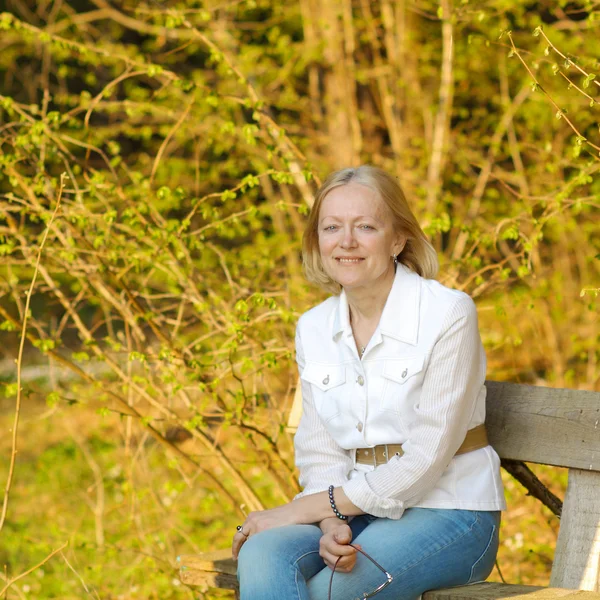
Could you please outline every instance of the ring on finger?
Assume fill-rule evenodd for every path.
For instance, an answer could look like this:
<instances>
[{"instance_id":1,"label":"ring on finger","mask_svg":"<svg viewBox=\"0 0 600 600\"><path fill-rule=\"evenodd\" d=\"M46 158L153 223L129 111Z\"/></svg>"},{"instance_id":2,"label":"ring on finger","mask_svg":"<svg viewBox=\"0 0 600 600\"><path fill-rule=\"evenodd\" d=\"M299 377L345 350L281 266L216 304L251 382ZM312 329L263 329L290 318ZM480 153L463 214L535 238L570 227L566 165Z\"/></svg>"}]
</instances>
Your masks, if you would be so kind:
<instances>
[{"instance_id":1,"label":"ring on finger","mask_svg":"<svg viewBox=\"0 0 600 600\"><path fill-rule=\"evenodd\" d=\"M242 533L242 535L244 535L247 539L249 536L249 534L245 533L243 530L243 525L238 525L236 528L238 532Z\"/></svg>"}]
</instances>

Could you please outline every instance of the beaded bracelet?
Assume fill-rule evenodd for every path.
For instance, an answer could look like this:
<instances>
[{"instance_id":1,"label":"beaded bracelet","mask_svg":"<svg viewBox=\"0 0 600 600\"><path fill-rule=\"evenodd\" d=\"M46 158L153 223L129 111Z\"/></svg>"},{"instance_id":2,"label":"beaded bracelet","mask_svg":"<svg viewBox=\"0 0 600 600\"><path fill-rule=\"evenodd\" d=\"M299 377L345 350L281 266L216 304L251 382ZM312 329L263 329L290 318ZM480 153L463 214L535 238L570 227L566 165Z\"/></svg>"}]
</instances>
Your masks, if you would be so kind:
<instances>
[{"instance_id":1,"label":"beaded bracelet","mask_svg":"<svg viewBox=\"0 0 600 600\"><path fill-rule=\"evenodd\" d=\"M330 504L333 511L335 515L338 519L344 520L348 520L348 516L342 515L338 510L335 504L334 497L333 493L334 487L333 485L330 485L328 489Z\"/></svg>"}]
</instances>

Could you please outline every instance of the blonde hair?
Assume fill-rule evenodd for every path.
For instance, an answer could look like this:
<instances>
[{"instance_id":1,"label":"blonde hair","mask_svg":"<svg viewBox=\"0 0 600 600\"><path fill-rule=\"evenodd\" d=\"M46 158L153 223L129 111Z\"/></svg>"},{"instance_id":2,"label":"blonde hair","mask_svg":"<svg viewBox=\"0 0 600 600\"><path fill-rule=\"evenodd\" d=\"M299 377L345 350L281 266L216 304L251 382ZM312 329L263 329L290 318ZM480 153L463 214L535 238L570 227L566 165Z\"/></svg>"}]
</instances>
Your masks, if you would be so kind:
<instances>
[{"instance_id":1,"label":"blonde hair","mask_svg":"<svg viewBox=\"0 0 600 600\"><path fill-rule=\"evenodd\" d=\"M311 210L303 237L303 264L307 279L328 292L338 295L341 291L341 286L327 275L323 267L320 255L318 237L318 221L320 208L325 197L335 188L351 183L358 183L375 191L392 212L395 221L394 228L406 237L406 244L396 260L424 278L433 279L437 274L439 265L436 251L425 235L410 208L403 191L396 179L382 169L369 165L363 165L355 168L345 168L331 173L323 183L316 195L314 204Z\"/></svg>"}]
</instances>

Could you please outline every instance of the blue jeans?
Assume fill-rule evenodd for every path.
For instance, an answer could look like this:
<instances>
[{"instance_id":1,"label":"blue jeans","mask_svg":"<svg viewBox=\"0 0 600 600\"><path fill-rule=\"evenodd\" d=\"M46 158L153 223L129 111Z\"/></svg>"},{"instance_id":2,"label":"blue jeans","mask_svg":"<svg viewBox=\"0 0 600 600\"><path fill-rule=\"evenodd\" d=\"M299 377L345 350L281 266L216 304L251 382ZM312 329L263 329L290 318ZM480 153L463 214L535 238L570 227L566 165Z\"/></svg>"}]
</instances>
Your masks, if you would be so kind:
<instances>
[{"instance_id":1,"label":"blue jeans","mask_svg":"<svg viewBox=\"0 0 600 600\"><path fill-rule=\"evenodd\" d=\"M375 596L376 600L416 600L424 591L483 581L492 572L498 547L499 511L478 511L446 509L411 508L406 510L401 519L393 520L365 515L354 518L350 524L355 542L393 576L393 582ZM292 525L265 531L250 537L243 545L238 558L238 578L240 585L241 600L326 600L331 572L319 555L319 543L322 533L316 525ZM383 573L365 557L358 552L356 565L350 573L334 573L332 600L352 600L363 597L363 593L372 591L385 581Z\"/></svg>"}]
</instances>

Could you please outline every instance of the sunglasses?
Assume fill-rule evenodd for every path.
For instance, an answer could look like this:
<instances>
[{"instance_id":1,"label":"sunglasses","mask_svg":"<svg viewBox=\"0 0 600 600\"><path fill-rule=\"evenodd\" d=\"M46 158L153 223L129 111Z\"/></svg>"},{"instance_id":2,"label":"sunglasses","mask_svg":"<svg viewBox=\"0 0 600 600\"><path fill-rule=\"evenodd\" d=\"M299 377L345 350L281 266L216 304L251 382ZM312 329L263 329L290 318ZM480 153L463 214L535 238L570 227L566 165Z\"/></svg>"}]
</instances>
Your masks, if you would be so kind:
<instances>
[{"instance_id":1,"label":"sunglasses","mask_svg":"<svg viewBox=\"0 0 600 600\"><path fill-rule=\"evenodd\" d=\"M369 559L386 577L386 581L384 582L371 592L363 592L362 599L372 598L379 592L388 586L393 580L393 576L389 573L370 556L365 552L353 544L348 544ZM332 585L336 567L342 557L340 556L335 563L330 580L328 594L328 600L331 600Z\"/></svg>"}]
</instances>

